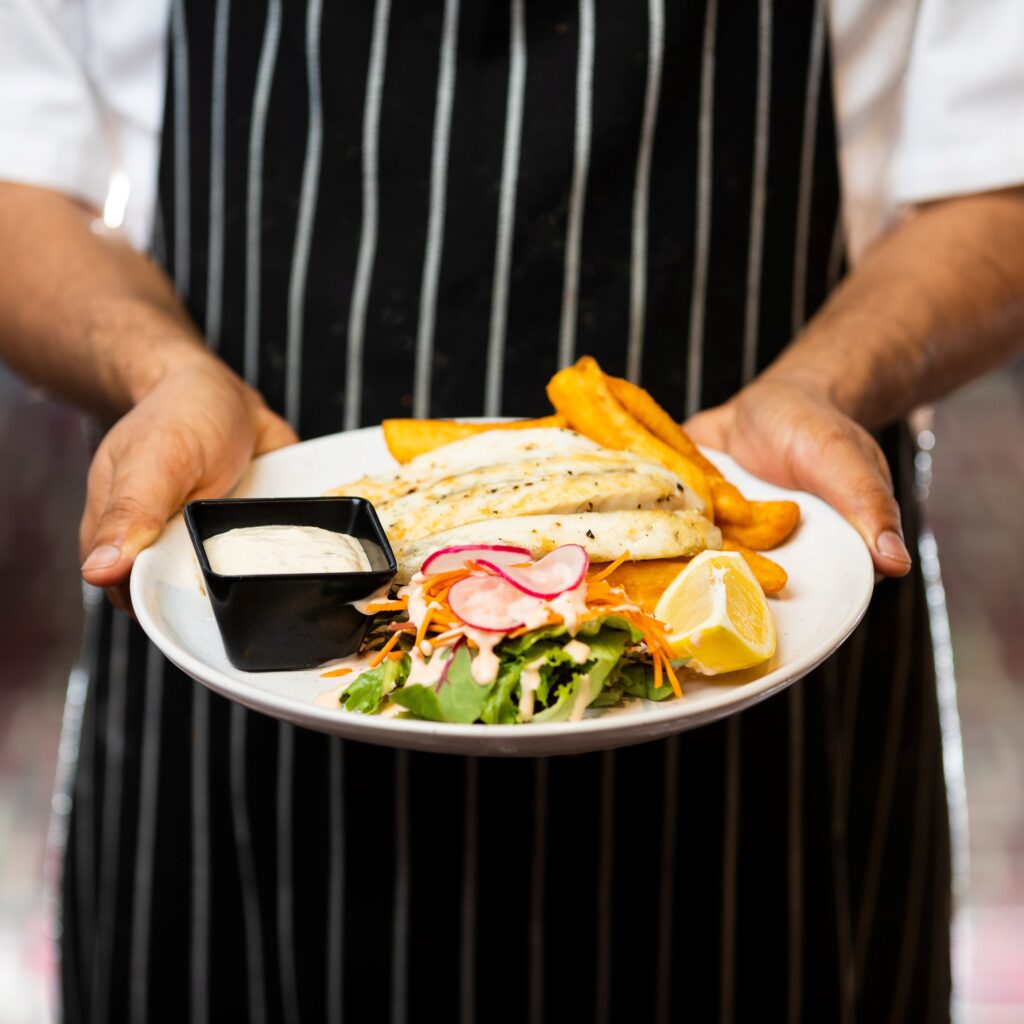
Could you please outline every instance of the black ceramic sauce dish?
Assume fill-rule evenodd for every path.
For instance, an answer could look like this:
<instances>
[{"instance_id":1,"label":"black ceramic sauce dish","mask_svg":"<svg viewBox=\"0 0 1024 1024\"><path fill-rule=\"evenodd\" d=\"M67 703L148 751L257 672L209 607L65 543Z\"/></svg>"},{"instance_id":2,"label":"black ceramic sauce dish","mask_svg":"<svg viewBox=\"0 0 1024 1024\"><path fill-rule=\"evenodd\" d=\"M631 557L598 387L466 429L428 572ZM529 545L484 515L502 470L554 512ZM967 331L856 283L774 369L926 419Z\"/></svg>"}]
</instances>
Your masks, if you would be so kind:
<instances>
[{"instance_id":1,"label":"black ceramic sauce dish","mask_svg":"<svg viewBox=\"0 0 1024 1024\"><path fill-rule=\"evenodd\" d=\"M371 503L359 497L308 498L198 500L186 504L184 515L228 658L235 667L247 671L291 670L309 668L356 652L371 619L353 605L388 587L398 571L392 550ZM358 572L228 576L212 572L203 541L231 529L268 525L308 526L351 535L360 541L372 569Z\"/></svg>"}]
</instances>

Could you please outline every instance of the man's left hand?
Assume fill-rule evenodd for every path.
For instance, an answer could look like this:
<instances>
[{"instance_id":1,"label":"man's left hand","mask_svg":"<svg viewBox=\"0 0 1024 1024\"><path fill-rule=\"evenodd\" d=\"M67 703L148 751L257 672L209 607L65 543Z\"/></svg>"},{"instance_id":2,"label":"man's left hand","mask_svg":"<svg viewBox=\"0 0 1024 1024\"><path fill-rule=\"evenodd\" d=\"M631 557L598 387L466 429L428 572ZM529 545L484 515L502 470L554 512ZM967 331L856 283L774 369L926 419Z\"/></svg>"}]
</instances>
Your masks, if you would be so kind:
<instances>
[{"instance_id":1,"label":"man's left hand","mask_svg":"<svg viewBox=\"0 0 1024 1024\"><path fill-rule=\"evenodd\" d=\"M751 383L725 404L697 414L684 425L695 441L729 454L747 470L777 485L809 491L831 504L858 530L868 547L877 571L886 576L904 576L911 568L911 559L903 539L899 507L894 497L892 477L884 455L870 433L821 396L800 384L765 376Z\"/></svg>"}]
</instances>

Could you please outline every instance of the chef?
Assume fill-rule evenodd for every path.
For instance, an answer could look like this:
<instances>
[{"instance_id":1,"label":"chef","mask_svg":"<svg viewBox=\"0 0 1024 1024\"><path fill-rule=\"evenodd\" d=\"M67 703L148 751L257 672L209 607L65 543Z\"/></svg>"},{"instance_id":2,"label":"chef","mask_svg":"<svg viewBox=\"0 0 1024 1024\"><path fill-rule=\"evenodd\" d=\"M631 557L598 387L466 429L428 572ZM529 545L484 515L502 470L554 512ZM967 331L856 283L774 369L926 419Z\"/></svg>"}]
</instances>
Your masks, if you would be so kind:
<instances>
[{"instance_id":1,"label":"chef","mask_svg":"<svg viewBox=\"0 0 1024 1024\"><path fill-rule=\"evenodd\" d=\"M949 1018L950 849L935 688L922 579L912 560L919 519L909 490L913 447L901 417L1020 350L1024 277L1024 17L1014 0L968 5L950 0L460 0L152 1L4 0L0 20L0 352L21 374L98 413L109 426L92 462L81 532L84 578L124 609L131 562L186 498L227 493L253 454L397 415L539 414L546 378L584 352L646 387L701 439L768 480L821 494L860 531L882 578L866 620L838 655L786 694L722 723L656 743L569 759L476 759L402 752L319 736L228 704L166 664L126 614L105 603L91 614L83 655L90 675L63 872L61 990L63 1019L77 1021L940 1021Z\"/></svg>"}]
</instances>

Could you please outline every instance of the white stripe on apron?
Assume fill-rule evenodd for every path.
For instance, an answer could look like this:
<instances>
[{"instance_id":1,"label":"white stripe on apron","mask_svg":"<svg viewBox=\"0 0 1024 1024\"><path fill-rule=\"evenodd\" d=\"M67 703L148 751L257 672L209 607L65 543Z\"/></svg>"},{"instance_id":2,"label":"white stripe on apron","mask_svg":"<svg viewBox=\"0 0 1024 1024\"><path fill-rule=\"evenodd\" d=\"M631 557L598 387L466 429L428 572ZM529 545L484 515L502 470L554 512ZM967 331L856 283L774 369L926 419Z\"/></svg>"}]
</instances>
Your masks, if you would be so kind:
<instances>
[{"instance_id":1,"label":"white stripe on apron","mask_svg":"<svg viewBox=\"0 0 1024 1024\"><path fill-rule=\"evenodd\" d=\"M345 412L344 429L353 429L360 424L363 380L363 357L368 303L377 247L379 194L378 165L381 104L387 52L387 40L391 0L376 0L364 108L362 144L362 218L359 247L348 322Z\"/></svg>"},{"instance_id":2,"label":"white stripe on apron","mask_svg":"<svg viewBox=\"0 0 1024 1024\"><path fill-rule=\"evenodd\" d=\"M510 54L499 205L499 214L493 283L484 410L485 416L498 416L501 408L501 387L505 353L509 283L511 269L516 193L518 177L526 74L526 53L524 0L510 0Z\"/></svg>"},{"instance_id":3,"label":"white stripe on apron","mask_svg":"<svg viewBox=\"0 0 1024 1024\"><path fill-rule=\"evenodd\" d=\"M595 20L594 0L579 0L579 31L573 173L570 191L564 270L559 351L559 366L565 366L574 360L575 352L581 246L584 207L590 161Z\"/></svg>"}]
</instances>

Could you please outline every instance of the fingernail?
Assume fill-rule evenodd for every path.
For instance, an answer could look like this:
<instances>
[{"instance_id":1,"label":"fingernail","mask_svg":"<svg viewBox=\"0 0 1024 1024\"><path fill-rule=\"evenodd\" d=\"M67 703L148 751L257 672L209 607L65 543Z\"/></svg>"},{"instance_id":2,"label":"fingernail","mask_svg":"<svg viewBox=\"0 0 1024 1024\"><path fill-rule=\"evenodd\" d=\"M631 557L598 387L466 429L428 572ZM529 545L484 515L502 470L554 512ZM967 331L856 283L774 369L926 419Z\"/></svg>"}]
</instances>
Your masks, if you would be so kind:
<instances>
[{"instance_id":1,"label":"fingernail","mask_svg":"<svg viewBox=\"0 0 1024 1024\"><path fill-rule=\"evenodd\" d=\"M879 553L890 560L901 562L910 565L912 560L901 536L893 531L883 531L876 539L876 547Z\"/></svg>"},{"instance_id":2,"label":"fingernail","mask_svg":"<svg viewBox=\"0 0 1024 1024\"><path fill-rule=\"evenodd\" d=\"M93 550L82 565L80 570L84 572L107 568L117 564L121 556L121 552L119 548L113 545L101 545Z\"/></svg>"}]
</instances>

